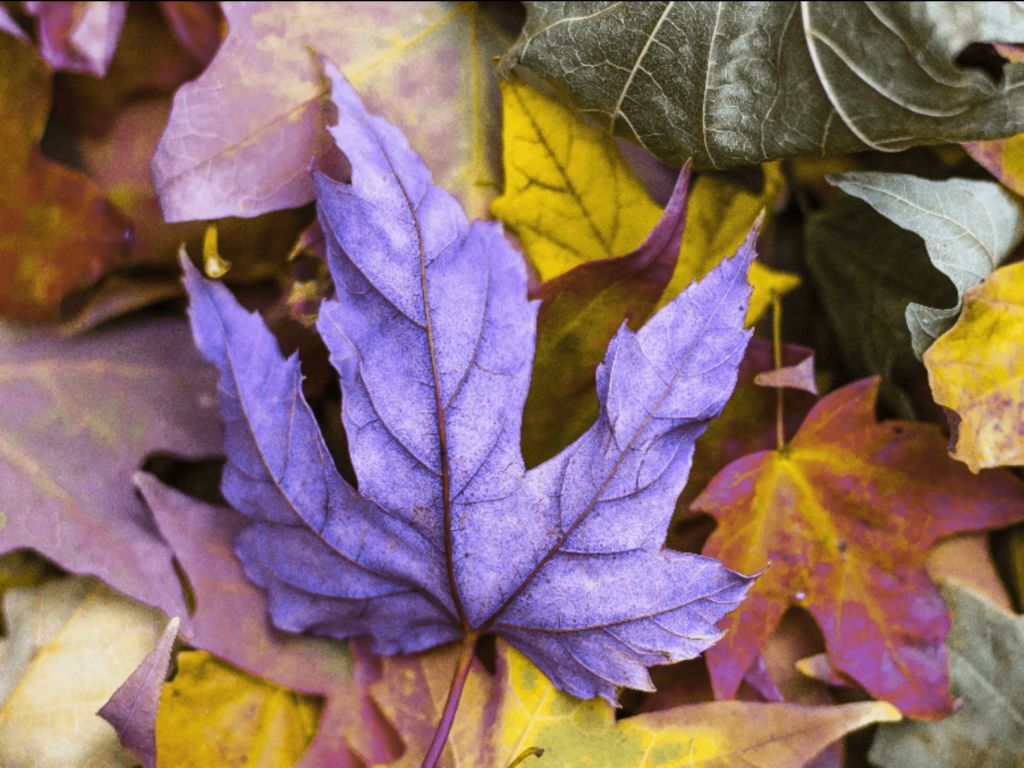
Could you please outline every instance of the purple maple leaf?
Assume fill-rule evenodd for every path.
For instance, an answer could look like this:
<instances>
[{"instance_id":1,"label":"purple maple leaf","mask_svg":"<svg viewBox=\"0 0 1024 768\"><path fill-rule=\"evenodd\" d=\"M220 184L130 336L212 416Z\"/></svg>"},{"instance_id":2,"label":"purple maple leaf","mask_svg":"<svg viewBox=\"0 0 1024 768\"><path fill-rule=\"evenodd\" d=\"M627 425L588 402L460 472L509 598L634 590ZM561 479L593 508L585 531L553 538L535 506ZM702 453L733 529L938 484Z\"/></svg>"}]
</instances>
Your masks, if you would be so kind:
<instances>
[{"instance_id":1,"label":"purple maple leaf","mask_svg":"<svg viewBox=\"0 0 1024 768\"><path fill-rule=\"evenodd\" d=\"M432 183L430 173L396 127L366 112L352 87L327 63L340 120L331 133L353 168L350 185L314 172L319 212L338 300L324 302L317 325L342 380L342 415L359 490L341 479L301 391L298 359L284 359L261 318L242 309L223 286L206 280L183 258L193 332L201 352L219 367L227 460L222 488L227 501L254 520L236 544L248 576L268 591L272 618L280 628L343 638L367 634L379 654L411 653L490 630L504 637L531 658L560 688L584 699L599 694L614 704L616 684L651 690L647 667L694 657L722 636L715 623L740 603L754 578L732 572L713 559L662 548L674 506L689 473L695 440L728 401L750 333L742 329L750 291L745 275L753 256L754 230L739 251L655 315L637 334L622 324L597 372L600 417L586 433L552 459L526 473L520 451L521 414L529 386L538 302L527 302L525 268L495 222L469 222L455 198Z\"/></svg>"}]
</instances>

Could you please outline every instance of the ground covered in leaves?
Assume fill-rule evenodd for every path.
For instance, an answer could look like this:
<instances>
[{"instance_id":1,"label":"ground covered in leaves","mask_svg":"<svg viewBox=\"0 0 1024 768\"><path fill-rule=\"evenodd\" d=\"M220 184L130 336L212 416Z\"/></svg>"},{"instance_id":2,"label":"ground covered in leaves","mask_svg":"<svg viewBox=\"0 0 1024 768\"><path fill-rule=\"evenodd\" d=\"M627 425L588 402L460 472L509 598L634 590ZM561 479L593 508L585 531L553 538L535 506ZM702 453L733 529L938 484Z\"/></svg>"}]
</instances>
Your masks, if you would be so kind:
<instances>
[{"instance_id":1,"label":"ground covered in leaves","mask_svg":"<svg viewBox=\"0 0 1024 768\"><path fill-rule=\"evenodd\" d=\"M0 3L0 632L0 763L4 766L513 766L763 766L767 768L1014 766L1024 762L1024 200L1024 53L1024 13L1011 4L370 3Z\"/></svg>"}]
</instances>

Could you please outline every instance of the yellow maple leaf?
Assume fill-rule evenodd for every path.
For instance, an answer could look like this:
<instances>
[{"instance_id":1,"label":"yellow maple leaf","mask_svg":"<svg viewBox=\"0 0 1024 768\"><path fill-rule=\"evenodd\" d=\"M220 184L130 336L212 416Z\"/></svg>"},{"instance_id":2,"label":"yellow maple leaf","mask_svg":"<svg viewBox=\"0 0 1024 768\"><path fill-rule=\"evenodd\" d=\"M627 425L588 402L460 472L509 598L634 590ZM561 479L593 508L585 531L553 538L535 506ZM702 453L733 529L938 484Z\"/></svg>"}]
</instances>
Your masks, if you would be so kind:
<instances>
[{"instance_id":1,"label":"yellow maple leaf","mask_svg":"<svg viewBox=\"0 0 1024 768\"><path fill-rule=\"evenodd\" d=\"M935 401L953 412L960 422L952 424L954 435L953 457L966 463L975 474L982 468L1024 464L1024 305L1024 262L997 269L984 282L967 290L964 295L964 308L955 326L934 343L923 356Z\"/></svg>"},{"instance_id":2,"label":"yellow maple leaf","mask_svg":"<svg viewBox=\"0 0 1024 768\"><path fill-rule=\"evenodd\" d=\"M504 107L503 154L506 182L505 194L493 201L490 211L517 236L542 282L549 280L585 262L621 256L636 249L659 220L662 210L650 197L607 132L585 122L571 110L517 79L501 82ZM690 190L686 229L683 235L679 261L658 307L663 306L694 280L702 277L739 247L762 209L772 207L785 185L778 163L766 163L763 193L757 196L713 175L700 175ZM758 321L770 305L772 294L782 295L799 285L799 277L755 263L749 276L754 288L747 325Z\"/></svg>"}]
</instances>

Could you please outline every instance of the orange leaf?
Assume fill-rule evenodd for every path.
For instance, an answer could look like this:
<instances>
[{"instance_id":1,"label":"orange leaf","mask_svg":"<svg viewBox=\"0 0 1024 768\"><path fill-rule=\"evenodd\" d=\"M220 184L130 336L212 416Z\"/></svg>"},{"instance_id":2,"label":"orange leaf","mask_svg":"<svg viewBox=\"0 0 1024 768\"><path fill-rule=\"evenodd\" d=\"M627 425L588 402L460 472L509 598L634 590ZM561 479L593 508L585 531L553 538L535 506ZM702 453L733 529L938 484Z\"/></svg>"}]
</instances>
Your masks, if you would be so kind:
<instances>
[{"instance_id":1,"label":"orange leaf","mask_svg":"<svg viewBox=\"0 0 1024 768\"><path fill-rule=\"evenodd\" d=\"M950 624L949 613L924 569L926 549L938 538L955 532L1005 526L1024 518L1024 487L1009 473L992 471L976 476L947 456L943 437L936 425L892 421L876 424L874 413L878 378L853 383L824 398L814 407L790 445L780 451L762 452L738 460L719 473L692 507L717 517L719 526L704 548L704 554L719 558L729 567L747 573L767 568L740 609L722 623L730 633L706 654L717 697L729 698L789 604L805 607L821 626L832 663L876 697L893 703L910 716L925 719L940 718L953 710L944 640Z\"/></svg>"}]
</instances>

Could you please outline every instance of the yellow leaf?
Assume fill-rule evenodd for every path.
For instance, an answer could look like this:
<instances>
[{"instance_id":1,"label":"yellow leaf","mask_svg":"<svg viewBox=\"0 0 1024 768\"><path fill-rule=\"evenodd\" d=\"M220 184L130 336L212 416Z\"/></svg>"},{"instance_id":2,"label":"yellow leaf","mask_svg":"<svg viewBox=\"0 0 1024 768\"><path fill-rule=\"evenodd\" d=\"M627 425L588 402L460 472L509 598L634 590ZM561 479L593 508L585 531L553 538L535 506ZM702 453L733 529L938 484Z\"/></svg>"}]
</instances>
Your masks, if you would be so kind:
<instances>
[{"instance_id":1,"label":"yellow leaf","mask_svg":"<svg viewBox=\"0 0 1024 768\"><path fill-rule=\"evenodd\" d=\"M276 768L296 764L311 742L318 727L322 705L321 699L282 688L249 674L206 652L195 651L178 654L178 675L164 685L157 720L157 744L158 766L169 768Z\"/></svg>"},{"instance_id":2,"label":"yellow leaf","mask_svg":"<svg viewBox=\"0 0 1024 768\"><path fill-rule=\"evenodd\" d=\"M542 282L549 280L585 262L625 255L638 247L658 221L662 211L650 197L607 132L585 122L571 110L517 79L500 82L503 97L505 192L491 204L491 212L517 236ZM733 255L764 208L771 209L785 185L778 162L764 164L765 182L762 194L754 195L715 175L699 175L692 186L679 261L658 307L663 306L693 281L702 277L724 258ZM757 322L770 304L772 292L781 295L799 285L799 277L755 264L750 276L754 289L747 325Z\"/></svg>"},{"instance_id":3,"label":"yellow leaf","mask_svg":"<svg viewBox=\"0 0 1024 768\"><path fill-rule=\"evenodd\" d=\"M984 282L967 290L964 295L964 308L955 326L934 343L923 356L935 402L955 412L960 422L953 426L955 445L952 457L965 462L975 474L982 468L1010 465L1024 465L1024 385L1024 264L1018 263L996 270Z\"/></svg>"},{"instance_id":4,"label":"yellow leaf","mask_svg":"<svg viewBox=\"0 0 1024 768\"><path fill-rule=\"evenodd\" d=\"M830 743L850 731L874 722L900 720L899 710L885 702L870 702L828 707L730 702L688 705L615 722L614 709L602 699L581 700L559 691L525 656L500 639L497 643L497 673L493 678L478 663L472 668L441 764L447 768L505 768L531 746L545 751L540 760L526 758L521 768L535 764L547 768L655 768L713 764L719 768L797 768ZM373 686L373 696L406 740L408 750L396 767L417 765L422 761L447 694L446 678L454 667L457 645L426 654L383 659L383 678Z\"/></svg>"},{"instance_id":5,"label":"yellow leaf","mask_svg":"<svg viewBox=\"0 0 1024 768\"><path fill-rule=\"evenodd\" d=\"M542 281L549 280L583 263L626 254L638 247L660 218L661 210L647 193L618 150L610 134L583 121L569 109L517 79L500 81L503 100L503 158L505 173L505 193L491 203L491 212L516 234Z\"/></svg>"},{"instance_id":6,"label":"yellow leaf","mask_svg":"<svg viewBox=\"0 0 1024 768\"><path fill-rule=\"evenodd\" d=\"M0 764L5 768L119 768L132 768L139 760L119 743L115 730L96 713L150 652L167 621L162 614L113 591L95 578L70 577L54 580L39 587L9 590L4 597L4 617L11 634L0 642Z\"/></svg>"},{"instance_id":7,"label":"yellow leaf","mask_svg":"<svg viewBox=\"0 0 1024 768\"><path fill-rule=\"evenodd\" d=\"M752 327L763 317L771 305L773 295L782 296L799 286L801 282L799 276L785 271L775 270L754 261L751 266L748 278L753 287L750 303L745 323L747 327Z\"/></svg>"}]
</instances>

